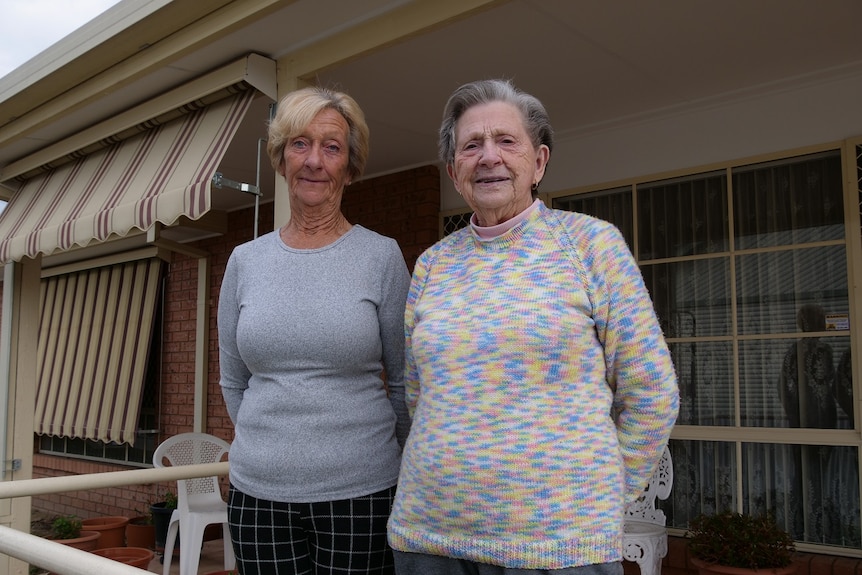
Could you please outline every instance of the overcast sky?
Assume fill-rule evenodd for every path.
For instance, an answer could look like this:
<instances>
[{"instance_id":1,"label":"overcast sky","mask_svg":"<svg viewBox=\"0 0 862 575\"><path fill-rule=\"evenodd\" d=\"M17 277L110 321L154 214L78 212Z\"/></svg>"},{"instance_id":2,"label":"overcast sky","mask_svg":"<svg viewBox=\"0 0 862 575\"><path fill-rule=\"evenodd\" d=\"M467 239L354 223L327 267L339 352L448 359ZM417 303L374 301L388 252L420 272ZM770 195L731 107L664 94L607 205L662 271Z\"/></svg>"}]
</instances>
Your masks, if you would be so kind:
<instances>
[{"instance_id":1,"label":"overcast sky","mask_svg":"<svg viewBox=\"0 0 862 575\"><path fill-rule=\"evenodd\" d=\"M0 77L4 76L73 31L119 2L119 0L0 0Z\"/></svg>"}]
</instances>

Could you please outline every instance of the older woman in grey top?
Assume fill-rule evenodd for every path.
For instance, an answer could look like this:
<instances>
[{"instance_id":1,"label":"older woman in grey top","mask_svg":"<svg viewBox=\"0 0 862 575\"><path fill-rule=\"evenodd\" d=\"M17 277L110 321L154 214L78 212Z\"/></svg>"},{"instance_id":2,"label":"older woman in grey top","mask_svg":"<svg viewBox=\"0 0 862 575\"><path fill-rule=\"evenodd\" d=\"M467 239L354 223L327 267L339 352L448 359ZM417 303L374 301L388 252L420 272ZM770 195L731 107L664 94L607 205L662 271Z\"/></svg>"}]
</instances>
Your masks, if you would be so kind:
<instances>
[{"instance_id":1,"label":"older woman in grey top","mask_svg":"<svg viewBox=\"0 0 862 575\"><path fill-rule=\"evenodd\" d=\"M218 312L221 388L236 431L230 454L229 524L240 571L243 575L289 573L392 573L392 556L386 542L386 525L400 466L401 447L410 427L403 394L403 314L410 277L397 242L347 221L339 209L344 188L362 174L368 152L368 129L358 104L344 93L310 87L285 96L269 129L268 151L273 166L288 184L291 214L288 222L277 230L236 248L229 259L221 289ZM380 377L385 369L386 386Z\"/></svg>"}]
</instances>

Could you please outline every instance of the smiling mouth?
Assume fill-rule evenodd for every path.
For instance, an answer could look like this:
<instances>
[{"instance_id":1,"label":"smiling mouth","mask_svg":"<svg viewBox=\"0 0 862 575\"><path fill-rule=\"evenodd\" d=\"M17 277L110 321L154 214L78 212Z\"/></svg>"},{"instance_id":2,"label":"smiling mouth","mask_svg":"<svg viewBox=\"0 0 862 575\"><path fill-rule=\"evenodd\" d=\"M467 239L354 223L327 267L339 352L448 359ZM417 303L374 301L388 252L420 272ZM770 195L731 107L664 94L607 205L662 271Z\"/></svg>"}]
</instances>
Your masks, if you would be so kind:
<instances>
[{"instance_id":1,"label":"smiling mouth","mask_svg":"<svg viewBox=\"0 0 862 575\"><path fill-rule=\"evenodd\" d=\"M509 179L505 177L486 177L484 178L478 178L475 182L481 184L490 183L496 183L506 181Z\"/></svg>"}]
</instances>

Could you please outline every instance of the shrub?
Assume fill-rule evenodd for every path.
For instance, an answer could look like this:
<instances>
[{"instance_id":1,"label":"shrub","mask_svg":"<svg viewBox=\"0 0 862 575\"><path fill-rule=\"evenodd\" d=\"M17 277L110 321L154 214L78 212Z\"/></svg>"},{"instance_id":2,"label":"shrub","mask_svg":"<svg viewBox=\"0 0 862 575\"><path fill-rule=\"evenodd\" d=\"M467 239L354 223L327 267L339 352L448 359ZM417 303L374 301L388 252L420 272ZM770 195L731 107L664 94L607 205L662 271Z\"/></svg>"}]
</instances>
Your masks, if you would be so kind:
<instances>
[{"instance_id":1,"label":"shrub","mask_svg":"<svg viewBox=\"0 0 862 575\"><path fill-rule=\"evenodd\" d=\"M74 539L80 537L82 526L82 521L74 516L69 515L56 517L52 524L52 538L61 540Z\"/></svg>"},{"instance_id":2,"label":"shrub","mask_svg":"<svg viewBox=\"0 0 862 575\"><path fill-rule=\"evenodd\" d=\"M688 534L690 538L689 549L694 556L707 563L740 568L774 568L790 566L795 549L794 542L788 533L779 527L770 514L748 515L732 512L724 512L713 515L701 514L690 523Z\"/></svg>"}]
</instances>

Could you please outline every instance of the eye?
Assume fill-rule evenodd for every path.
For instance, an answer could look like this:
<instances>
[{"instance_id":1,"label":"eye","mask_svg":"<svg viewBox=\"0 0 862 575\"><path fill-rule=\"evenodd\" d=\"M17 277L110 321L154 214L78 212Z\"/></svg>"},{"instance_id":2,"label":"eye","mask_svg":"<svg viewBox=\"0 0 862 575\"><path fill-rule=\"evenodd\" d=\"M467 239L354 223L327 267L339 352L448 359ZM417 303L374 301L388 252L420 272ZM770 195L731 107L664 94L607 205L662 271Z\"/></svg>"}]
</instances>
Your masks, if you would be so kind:
<instances>
[{"instance_id":1,"label":"eye","mask_svg":"<svg viewBox=\"0 0 862 575\"><path fill-rule=\"evenodd\" d=\"M335 154L339 153L341 149L340 145L336 144L330 144L326 146L326 150L331 153Z\"/></svg>"},{"instance_id":2,"label":"eye","mask_svg":"<svg viewBox=\"0 0 862 575\"><path fill-rule=\"evenodd\" d=\"M296 139L292 141L291 141L289 145L291 148L299 150L305 149L307 147L307 143L304 140L300 139Z\"/></svg>"}]
</instances>

